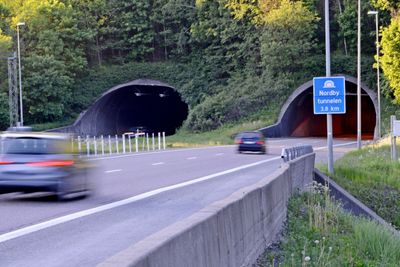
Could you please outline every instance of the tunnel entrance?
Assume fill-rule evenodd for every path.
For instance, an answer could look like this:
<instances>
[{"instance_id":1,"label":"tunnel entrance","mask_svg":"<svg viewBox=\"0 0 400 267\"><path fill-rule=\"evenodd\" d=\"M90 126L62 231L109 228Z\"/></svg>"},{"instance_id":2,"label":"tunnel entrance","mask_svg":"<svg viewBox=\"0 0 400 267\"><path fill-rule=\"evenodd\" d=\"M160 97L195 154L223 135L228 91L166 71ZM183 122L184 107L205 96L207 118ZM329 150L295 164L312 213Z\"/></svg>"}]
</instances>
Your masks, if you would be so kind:
<instances>
[{"instance_id":1,"label":"tunnel entrance","mask_svg":"<svg viewBox=\"0 0 400 267\"><path fill-rule=\"evenodd\" d=\"M267 136L274 137L326 137L327 126L326 115L315 115L313 112L313 83L310 81L297 89L287 101L281 111L280 119L277 124L260 130ZM357 86L356 79L351 77L346 77L346 114L333 114L333 136L339 138L344 137L357 138ZM362 84L361 109L362 118L361 116L362 139L374 139L377 119L375 94Z\"/></svg>"},{"instance_id":2,"label":"tunnel entrance","mask_svg":"<svg viewBox=\"0 0 400 267\"><path fill-rule=\"evenodd\" d=\"M187 117L188 113L188 108L187 104L183 102L178 92L172 87L159 81L147 80L136 80L131 82L113 87L105 93L86 111L80 116L73 126L75 133L82 135L105 135L122 134L128 132L135 131L139 128L144 129L149 133L165 132L167 136L174 134L177 128L179 128Z\"/></svg>"}]
</instances>

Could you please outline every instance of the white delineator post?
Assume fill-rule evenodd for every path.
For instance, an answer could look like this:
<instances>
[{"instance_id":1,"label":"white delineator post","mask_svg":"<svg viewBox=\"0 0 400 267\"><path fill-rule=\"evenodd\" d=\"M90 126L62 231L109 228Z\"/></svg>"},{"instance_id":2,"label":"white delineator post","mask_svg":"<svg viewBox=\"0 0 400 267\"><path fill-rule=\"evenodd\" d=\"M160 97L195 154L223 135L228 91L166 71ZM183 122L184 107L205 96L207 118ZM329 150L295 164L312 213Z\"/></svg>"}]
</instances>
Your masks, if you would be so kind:
<instances>
[{"instance_id":1,"label":"white delineator post","mask_svg":"<svg viewBox=\"0 0 400 267\"><path fill-rule=\"evenodd\" d=\"M86 138L86 142L87 156L91 155L90 154L90 146L89 137L87 134Z\"/></svg>"},{"instance_id":2,"label":"white delineator post","mask_svg":"<svg viewBox=\"0 0 400 267\"><path fill-rule=\"evenodd\" d=\"M154 152L155 148L155 137L153 132L152 134L152 149Z\"/></svg>"},{"instance_id":3,"label":"white delineator post","mask_svg":"<svg viewBox=\"0 0 400 267\"><path fill-rule=\"evenodd\" d=\"M119 154L119 146L118 139L118 135L115 135L115 139L116 149L116 153Z\"/></svg>"},{"instance_id":4,"label":"white delineator post","mask_svg":"<svg viewBox=\"0 0 400 267\"><path fill-rule=\"evenodd\" d=\"M161 150L161 134L162 133L158 132L158 150Z\"/></svg>"},{"instance_id":5,"label":"white delineator post","mask_svg":"<svg viewBox=\"0 0 400 267\"><path fill-rule=\"evenodd\" d=\"M78 151L80 154L82 149L81 144L81 138L82 137L78 136Z\"/></svg>"},{"instance_id":6,"label":"white delineator post","mask_svg":"<svg viewBox=\"0 0 400 267\"><path fill-rule=\"evenodd\" d=\"M163 137L163 148L165 151L166 147L166 143L165 132L162 133Z\"/></svg>"},{"instance_id":7,"label":"white delineator post","mask_svg":"<svg viewBox=\"0 0 400 267\"><path fill-rule=\"evenodd\" d=\"M147 151L151 150L150 149L149 142L149 136L147 132L146 134L146 141Z\"/></svg>"},{"instance_id":8,"label":"white delineator post","mask_svg":"<svg viewBox=\"0 0 400 267\"><path fill-rule=\"evenodd\" d=\"M96 136L93 137L94 151L94 155L97 156L97 143Z\"/></svg>"},{"instance_id":9,"label":"white delineator post","mask_svg":"<svg viewBox=\"0 0 400 267\"><path fill-rule=\"evenodd\" d=\"M123 133L122 137L123 149L123 154L127 153L126 152L125 141L125 136Z\"/></svg>"},{"instance_id":10,"label":"white delineator post","mask_svg":"<svg viewBox=\"0 0 400 267\"><path fill-rule=\"evenodd\" d=\"M104 138L102 134L101 136L101 143L102 155L106 154L104 152L105 149L104 148Z\"/></svg>"},{"instance_id":11,"label":"white delineator post","mask_svg":"<svg viewBox=\"0 0 400 267\"><path fill-rule=\"evenodd\" d=\"M111 137L112 136L108 135L108 142L109 150L109 154L112 155L112 150Z\"/></svg>"},{"instance_id":12,"label":"white delineator post","mask_svg":"<svg viewBox=\"0 0 400 267\"><path fill-rule=\"evenodd\" d=\"M139 150L138 136L139 135L135 134L135 151L138 152Z\"/></svg>"}]
</instances>

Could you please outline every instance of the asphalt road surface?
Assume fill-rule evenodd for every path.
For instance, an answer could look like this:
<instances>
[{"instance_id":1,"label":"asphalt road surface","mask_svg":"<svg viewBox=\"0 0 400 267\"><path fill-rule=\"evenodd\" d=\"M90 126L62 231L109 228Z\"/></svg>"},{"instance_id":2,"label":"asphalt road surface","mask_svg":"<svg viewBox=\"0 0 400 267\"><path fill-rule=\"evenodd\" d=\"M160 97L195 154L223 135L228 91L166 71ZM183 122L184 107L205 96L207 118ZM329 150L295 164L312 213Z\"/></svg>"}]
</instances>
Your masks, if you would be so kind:
<instances>
[{"instance_id":1,"label":"asphalt road surface","mask_svg":"<svg viewBox=\"0 0 400 267\"><path fill-rule=\"evenodd\" d=\"M282 162L280 157L282 148L308 144L312 145L317 153L317 162L325 163L327 159L326 139L296 138L291 139L270 139L267 144L268 148L267 155L251 154L236 154L234 146L226 146L162 151L113 156L91 159L97 166L92 175L95 186L92 196L84 199L64 202L56 202L53 197L38 194L24 195L12 194L0 195L0 266L95 266L120 251L175 222L187 217L206 206L224 198L246 186L253 184L276 170ZM357 146L354 140L334 140L335 159Z\"/></svg>"}]
</instances>

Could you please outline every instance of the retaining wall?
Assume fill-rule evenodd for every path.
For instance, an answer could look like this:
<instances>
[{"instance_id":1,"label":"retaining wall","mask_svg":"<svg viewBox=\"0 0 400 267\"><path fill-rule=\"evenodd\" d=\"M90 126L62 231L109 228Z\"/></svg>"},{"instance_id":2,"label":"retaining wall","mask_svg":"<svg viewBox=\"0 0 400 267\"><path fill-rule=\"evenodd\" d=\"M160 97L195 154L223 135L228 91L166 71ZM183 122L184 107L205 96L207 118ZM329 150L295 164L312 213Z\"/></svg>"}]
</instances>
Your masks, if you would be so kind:
<instances>
[{"instance_id":1,"label":"retaining wall","mask_svg":"<svg viewBox=\"0 0 400 267\"><path fill-rule=\"evenodd\" d=\"M107 267L123 266L148 267L220 267L251 266L268 245L277 240L287 215L287 201L293 192L304 189L306 185L312 183L315 158L315 154L308 154L288 163L284 163L277 171L255 184L236 192L226 199L216 202L189 217L170 226L150 236L108 259L98 266Z\"/></svg>"}]
</instances>

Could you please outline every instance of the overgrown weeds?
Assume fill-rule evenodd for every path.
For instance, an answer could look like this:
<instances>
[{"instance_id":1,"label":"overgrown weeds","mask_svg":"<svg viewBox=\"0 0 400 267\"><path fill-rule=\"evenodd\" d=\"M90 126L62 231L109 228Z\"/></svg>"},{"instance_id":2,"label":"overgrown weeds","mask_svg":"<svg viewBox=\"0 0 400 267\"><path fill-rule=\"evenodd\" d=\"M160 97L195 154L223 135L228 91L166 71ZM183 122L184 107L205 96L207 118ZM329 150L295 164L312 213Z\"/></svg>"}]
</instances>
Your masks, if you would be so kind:
<instances>
[{"instance_id":1,"label":"overgrown weeds","mask_svg":"<svg viewBox=\"0 0 400 267\"><path fill-rule=\"evenodd\" d=\"M339 204L331 199L327 187L315 184L310 192L295 195L290 200L288 207L288 218L284 237L279 246L280 250L267 251L259 260L258 265L263 267L270 266L393 266L397 266L400 261L400 239L384 227L368 220L352 216L344 212Z\"/></svg>"}]
</instances>

